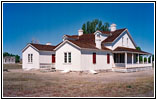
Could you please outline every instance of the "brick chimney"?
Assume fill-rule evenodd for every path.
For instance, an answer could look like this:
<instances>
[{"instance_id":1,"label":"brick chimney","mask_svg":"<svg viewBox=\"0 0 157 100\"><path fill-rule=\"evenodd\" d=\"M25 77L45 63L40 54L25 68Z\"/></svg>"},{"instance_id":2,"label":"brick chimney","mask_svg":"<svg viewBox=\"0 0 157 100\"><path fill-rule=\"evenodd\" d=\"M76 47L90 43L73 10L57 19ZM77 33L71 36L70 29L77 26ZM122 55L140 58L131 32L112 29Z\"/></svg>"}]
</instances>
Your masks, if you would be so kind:
<instances>
[{"instance_id":1,"label":"brick chimney","mask_svg":"<svg viewBox=\"0 0 157 100\"><path fill-rule=\"evenodd\" d=\"M116 24L111 24L110 26L111 32L115 31L116 29Z\"/></svg>"},{"instance_id":2,"label":"brick chimney","mask_svg":"<svg viewBox=\"0 0 157 100\"><path fill-rule=\"evenodd\" d=\"M47 42L46 45L51 45L51 43L49 42Z\"/></svg>"},{"instance_id":3,"label":"brick chimney","mask_svg":"<svg viewBox=\"0 0 157 100\"><path fill-rule=\"evenodd\" d=\"M83 31L84 30L80 29L78 31L78 36L79 36L83 35Z\"/></svg>"}]
</instances>

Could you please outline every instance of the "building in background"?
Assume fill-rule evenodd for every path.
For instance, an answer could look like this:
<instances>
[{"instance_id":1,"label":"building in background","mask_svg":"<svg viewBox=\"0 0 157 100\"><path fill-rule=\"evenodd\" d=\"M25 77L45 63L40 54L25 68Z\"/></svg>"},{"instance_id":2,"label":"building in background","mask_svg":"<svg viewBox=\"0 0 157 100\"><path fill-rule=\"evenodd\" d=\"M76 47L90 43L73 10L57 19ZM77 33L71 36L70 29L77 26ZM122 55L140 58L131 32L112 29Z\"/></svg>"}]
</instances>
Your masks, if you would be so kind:
<instances>
[{"instance_id":1,"label":"building in background","mask_svg":"<svg viewBox=\"0 0 157 100\"><path fill-rule=\"evenodd\" d=\"M5 56L3 59L3 63L6 64L15 64L15 56Z\"/></svg>"}]
</instances>

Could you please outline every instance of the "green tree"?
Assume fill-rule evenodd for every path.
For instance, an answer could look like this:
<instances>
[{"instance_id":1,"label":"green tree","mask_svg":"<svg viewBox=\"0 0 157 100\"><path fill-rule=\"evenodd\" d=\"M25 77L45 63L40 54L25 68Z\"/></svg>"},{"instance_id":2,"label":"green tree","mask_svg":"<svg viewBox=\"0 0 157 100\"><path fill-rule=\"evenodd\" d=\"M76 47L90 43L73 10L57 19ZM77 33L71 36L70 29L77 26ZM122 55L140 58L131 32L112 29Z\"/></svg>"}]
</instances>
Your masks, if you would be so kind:
<instances>
[{"instance_id":1,"label":"green tree","mask_svg":"<svg viewBox=\"0 0 157 100\"><path fill-rule=\"evenodd\" d=\"M140 47L136 47L136 49L141 51L141 48Z\"/></svg>"},{"instance_id":2,"label":"green tree","mask_svg":"<svg viewBox=\"0 0 157 100\"><path fill-rule=\"evenodd\" d=\"M151 62L151 55L148 59L149 62ZM154 55L152 55L152 61L154 61Z\"/></svg>"},{"instance_id":3,"label":"green tree","mask_svg":"<svg viewBox=\"0 0 157 100\"><path fill-rule=\"evenodd\" d=\"M140 62L144 60L143 59L142 56L139 56L139 60ZM141 48L140 47L136 47L136 50L140 50L141 52ZM137 58L136 57L136 59L137 59Z\"/></svg>"},{"instance_id":4,"label":"green tree","mask_svg":"<svg viewBox=\"0 0 157 100\"><path fill-rule=\"evenodd\" d=\"M11 55L7 52L4 52L3 55L3 57L8 56L9 56Z\"/></svg>"},{"instance_id":5,"label":"green tree","mask_svg":"<svg viewBox=\"0 0 157 100\"><path fill-rule=\"evenodd\" d=\"M102 21L101 21L97 19L94 20L90 22L91 21L88 21L82 25L82 29L84 32L84 34L93 33L98 30L101 31L109 31L109 23L104 23L103 25Z\"/></svg>"},{"instance_id":6,"label":"green tree","mask_svg":"<svg viewBox=\"0 0 157 100\"><path fill-rule=\"evenodd\" d=\"M16 63L20 62L20 56L16 55L15 56L15 61Z\"/></svg>"}]
</instances>

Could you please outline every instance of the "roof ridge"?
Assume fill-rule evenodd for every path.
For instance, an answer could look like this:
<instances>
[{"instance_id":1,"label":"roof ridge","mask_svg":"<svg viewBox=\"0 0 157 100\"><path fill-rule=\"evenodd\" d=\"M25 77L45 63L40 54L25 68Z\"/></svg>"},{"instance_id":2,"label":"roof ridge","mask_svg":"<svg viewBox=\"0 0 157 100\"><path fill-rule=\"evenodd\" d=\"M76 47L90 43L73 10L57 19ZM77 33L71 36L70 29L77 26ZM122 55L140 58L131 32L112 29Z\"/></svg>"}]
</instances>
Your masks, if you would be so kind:
<instances>
[{"instance_id":1,"label":"roof ridge","mask_svg":"<svg viewBox=\"0 0 157 100\"><path fill-rule=\"evenodd\" d=\"M34 45L38 45L47 46L51 46L55 47L55 45L51 45L41 44L34 43L30 43L28 44Z\"/></svg>"}]
</instances>

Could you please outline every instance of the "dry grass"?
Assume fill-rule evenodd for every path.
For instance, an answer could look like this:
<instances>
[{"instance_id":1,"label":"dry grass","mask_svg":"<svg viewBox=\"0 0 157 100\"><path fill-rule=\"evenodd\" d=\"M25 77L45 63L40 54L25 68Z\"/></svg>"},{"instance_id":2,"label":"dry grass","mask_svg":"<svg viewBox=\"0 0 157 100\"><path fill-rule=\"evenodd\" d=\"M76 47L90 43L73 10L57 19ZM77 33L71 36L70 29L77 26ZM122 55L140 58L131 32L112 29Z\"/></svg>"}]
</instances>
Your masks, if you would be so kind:
<instances>
[{"instance_id":1,"label":"dry grass","mask_svg":"<svg viewBox=\"0 0 157 100\"><path fill-rule=\"evenodd\" d=\"M6 69L22 69L22 65L18 64L3 64L3 68Z\"/></svg>"},{"instance_id":2,"label":"dry grass","mask_svg":"<svg viewBox=\"0 0 157 100\"><path fill-rule=\"evenodd\" d=\"M12 97L16 96L21 97L69 97L125 97L123 96L128 97L136 96L138 97L153 96L154 92L154 81L153 74L149 74L153 72L154 71L148 71L132 73L113 73L115 72L101 73L96 75L86 74L80 75L76 73L63 74L56 72L50 72L44 73L37 71L12 71L10 72L4 72L3 75L3 96L6 97Z\"/></svg>"}]
</instances>

